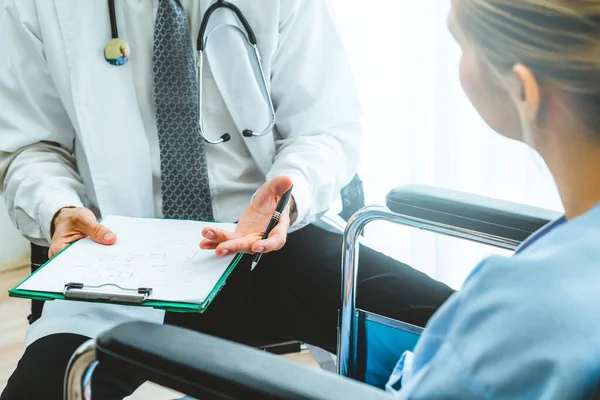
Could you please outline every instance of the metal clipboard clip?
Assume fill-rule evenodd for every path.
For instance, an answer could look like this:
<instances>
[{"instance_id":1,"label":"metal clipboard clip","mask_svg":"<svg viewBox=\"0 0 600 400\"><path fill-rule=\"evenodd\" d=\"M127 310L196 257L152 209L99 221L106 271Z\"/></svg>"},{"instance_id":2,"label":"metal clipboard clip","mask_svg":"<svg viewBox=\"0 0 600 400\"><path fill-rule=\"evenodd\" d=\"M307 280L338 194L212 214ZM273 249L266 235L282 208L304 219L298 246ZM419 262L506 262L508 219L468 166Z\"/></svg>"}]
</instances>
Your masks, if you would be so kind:
<instances>
[{"instance_id":1,"label":"metal clipboard clip","mask_svg":"<svg viewBox=\"0 0 600 400\"><path fill-rule=\"evenodd\" d=\"M96 301L100 300L104 301L135 304L142 304L152 292L152 288L145 288L131 289L123 288L115 284L105 284L97 286L86 286L81 283L66 283L63 292L65 299L72 299ZM107 287L111 286L117 289L117 291L109 291L103 288Z\"/></svg>"}]
</instances>

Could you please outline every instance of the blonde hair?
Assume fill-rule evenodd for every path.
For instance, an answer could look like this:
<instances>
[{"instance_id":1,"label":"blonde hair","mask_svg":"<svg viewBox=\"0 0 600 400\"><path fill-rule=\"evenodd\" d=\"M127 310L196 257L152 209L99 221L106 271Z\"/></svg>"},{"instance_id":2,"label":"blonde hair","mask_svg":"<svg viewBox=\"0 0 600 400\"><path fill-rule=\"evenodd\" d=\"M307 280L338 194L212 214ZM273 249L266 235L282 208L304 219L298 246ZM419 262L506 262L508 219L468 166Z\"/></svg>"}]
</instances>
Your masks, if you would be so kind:
<instances>
[{"instance_id":1,"label":"blonde hair","mask_svg":"<svg viewBox=\"0 0 600 400\"><path fill-rule=\"evenodd\" d=\"M568 96L587 124L594 128L595 132L600 136L600 0L456 0L455 16L459 30L471 43L475 44L488 63L500 73L509 72L515 64L520 63L530 68L540 82L546 81Z\"/></svg>"}]
</instances>

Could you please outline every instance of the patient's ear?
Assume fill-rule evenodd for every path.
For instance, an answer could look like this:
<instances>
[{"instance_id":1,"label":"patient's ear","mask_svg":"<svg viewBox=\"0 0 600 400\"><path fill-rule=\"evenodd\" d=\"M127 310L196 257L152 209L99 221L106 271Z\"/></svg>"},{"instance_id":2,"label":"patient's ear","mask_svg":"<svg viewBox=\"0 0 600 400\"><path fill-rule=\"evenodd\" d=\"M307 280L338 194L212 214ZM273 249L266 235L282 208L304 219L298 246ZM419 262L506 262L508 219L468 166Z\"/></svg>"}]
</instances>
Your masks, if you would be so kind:
<instances>
[{"instance_id":1,"label":"patient's ear","mask_svg":"<svg viewBox=\"0 0 600 400\"><path fill-rule=\"evenodd\" d=\"M539 117L541 105L541 93L538 81L533 73L529 68L522 64L515 64L513 71L515 78L514 88L519 92L514 94L514 96L517 100L517 104L523 115L528 120L532 122L536 121Z\"/></svg>"}]
</instances>

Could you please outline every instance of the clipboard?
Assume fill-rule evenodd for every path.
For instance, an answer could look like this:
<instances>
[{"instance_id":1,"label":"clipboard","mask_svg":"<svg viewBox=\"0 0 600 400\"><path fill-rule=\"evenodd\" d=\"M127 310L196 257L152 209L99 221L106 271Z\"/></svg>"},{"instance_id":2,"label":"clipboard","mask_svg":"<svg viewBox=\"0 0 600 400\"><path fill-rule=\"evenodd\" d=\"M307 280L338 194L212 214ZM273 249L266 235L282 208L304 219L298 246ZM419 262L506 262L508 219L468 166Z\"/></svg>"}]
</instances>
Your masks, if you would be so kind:
<instances>
[{"instance_id":1,"label":"clipboard","mask_svg":"<svg viewBox=\"0 0 600 400\"><path fill-rule=\"evenodd\" d=\"M188 313L204 313L225 285L228 277L233 271L243 255L239 254L230 265L220 280L205 300L200 303L174 302L152 300L148 299L152 292L152 288L125 288L119 285L108 283L98 286L90 286L77 282L67 282L62 293L44 292L20 290L19 287L42 269L45 264L8 292L10 297L44 301L63 300L83 301L127 305L146 306L171 312ZM111 290L98 290L110 287Z\"/></svg>"},{"instance_id":2,"label":"clipboard","mask_svg":"<svg viewBox=\"0 0 600 400\"><path fill-rule=\"evenodd\" d=\"M53 265L64 254L68 254L79 241L72 243L8 292L11 297L45 301L59 300L93 302L145 307L150 307L171 312L204 313L225 285L228 278L236 267L244 254L238 254L234 256L226 267L218 269L217 273L212 275L212 279L216 281L205 296L200 301L168 300L152 299L155 289L151 284L140 287L125 284L121 282L92 282L65 279L64 283L54 285L54 290L33 290L21 288L40 274L50 276ZM120 223L127 224L135 223L141 219L119 217ZM87 240L86 247L95 246L90 239L82 239L82 241ZM182 221L170 222L179 225ZM150 219L146 219L143 223L149 223ZM202 275L198 274L198 279L202 279ZM110 224L105 224L111 229ZM167 222L159 222L163 224Z\"/></svg>"}]
</instances>

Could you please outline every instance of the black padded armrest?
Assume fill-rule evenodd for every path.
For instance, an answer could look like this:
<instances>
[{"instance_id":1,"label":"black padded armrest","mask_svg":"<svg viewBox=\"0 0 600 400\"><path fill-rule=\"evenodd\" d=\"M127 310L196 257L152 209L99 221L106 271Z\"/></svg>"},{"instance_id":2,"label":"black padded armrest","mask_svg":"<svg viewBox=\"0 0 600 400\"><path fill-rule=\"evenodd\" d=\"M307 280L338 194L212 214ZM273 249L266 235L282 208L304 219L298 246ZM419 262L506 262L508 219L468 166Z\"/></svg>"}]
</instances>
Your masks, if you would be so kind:
<instances>
[{"instance_id":1,"label":"black padded armrest","mask_svg":"<svg viewBox=\"0 0 600 400\"><path fill-rule=\"evenodd\" d=\"M275 400L290 399L323 400L391 400L391 396L384 392L345 378L249 347L173 326L151 324L144 322L131 322L116 327L100 336L96 342L97 359L102 364L122 374L139 374L144 379L203 400L220 399L256 399Z\"/></svg>"},{"instance_id":2,"label":"black padded armrest","mask_svg":"<svg viewBox=\"0 0 600 400\"><path fill-rule=\"evenodd\" d=\"M548 210L511 202L450 190L426 186L414 185L409 185L396 188L387 195L387 206L391 211L407 216L421 219L430 222L443 224L515 241L521 242L550 221L560 217L560 213Z\"/></svg>"}]
</instances>

